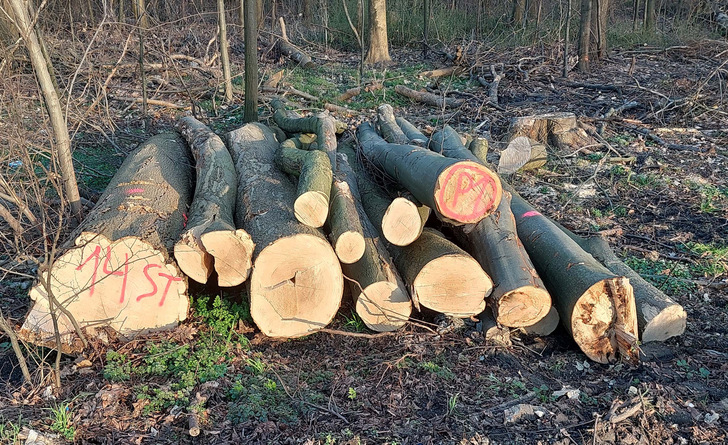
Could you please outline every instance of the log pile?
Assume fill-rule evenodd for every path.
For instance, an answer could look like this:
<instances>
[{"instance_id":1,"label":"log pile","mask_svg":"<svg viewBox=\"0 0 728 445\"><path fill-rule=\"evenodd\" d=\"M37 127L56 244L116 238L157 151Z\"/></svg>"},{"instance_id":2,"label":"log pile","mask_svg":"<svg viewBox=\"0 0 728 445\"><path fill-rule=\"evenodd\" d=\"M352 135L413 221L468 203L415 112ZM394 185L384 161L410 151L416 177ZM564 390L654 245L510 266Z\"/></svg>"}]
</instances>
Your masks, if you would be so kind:
<instances>
[{"instance_id":1,"label":"log pile","mask_svg":"<svg viewBox=\"0 0 728 445\"><path fill-rule=\"evenodd\" d=\"M396 330L407 324L413 310L432 311L458 317L480 317L493 338L506 338L510 327L532 335L549 335L560 323L587 357L601 363L638 360L637 341L661 341L685 331L685 310L620 262L603 239L582 239L536 211L486 162L487 141L478 138L468 144L448 125L428 137L386 104L379 107L375 123L361 123L354 138L336 139L336 122L326 113L303 117L275 102L274 127L252 122L220 138L193 117L182 118L176 127L185 139L173 134L155 136L129 156L90 215L48 270L42 272L31 294L36 302L24 325L25 338L51 345L56 324L70 346L74 331L103 323L125 335L174 326L188 315L185 275L204 284L213 276L219 286L235 286L244 282L253 320L264 335L287 338L307 335L328 326L341 306L346 282L353 307L369 329L380 332ZM541 119L520 119L513 127L512 137L554 146L577 144L583 135L567 114L553 114ZM431 211L440 223L427 227Z\"/></svg>"}]
</instances>

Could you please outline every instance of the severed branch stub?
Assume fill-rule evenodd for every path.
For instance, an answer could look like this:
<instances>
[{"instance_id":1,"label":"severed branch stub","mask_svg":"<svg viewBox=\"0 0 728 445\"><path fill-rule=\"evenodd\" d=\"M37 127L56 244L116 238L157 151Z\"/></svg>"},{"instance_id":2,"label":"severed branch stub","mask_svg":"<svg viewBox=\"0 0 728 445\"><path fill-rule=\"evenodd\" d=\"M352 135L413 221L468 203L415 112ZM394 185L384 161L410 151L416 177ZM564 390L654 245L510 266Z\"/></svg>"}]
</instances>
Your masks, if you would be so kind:
<instances>
[{"instance_id":1,"label":"severed branch stub","mask_svg":"<svg viewBox=\"0 0 728 445\"><path fill-rule=\"evenodd\" d=\"M237 177L230 154L220 138L207 127L192 116L188 116L179 120L176 127L188 143L196 163L197 178L194 197L188 216L186 228L174 249L175 258L183 272L197 282L206 283L214 267L218 277L218 285L227 287L236 286L244 282L249 275L254 244L247 232L242 229L236 229L233 220L233 216L237 191Z\"/></svg>"},{"instance_id":2,"label":"severed branch stub","mask_svg":"<svg viewBox=\"0 0 728 445\"><path fill-rule=\"evenodd\" d=\"M325 153L320 151L306 151L295 148L290 148L290 144L282 144L275 156L275 163L278 168L287 173L298 177L298 183L297 196L293 205L296 218L301 222L311 227L317 228L322 227L328 218L332 176L332 171L329 159Z\"/></svg>"}]
</instances>

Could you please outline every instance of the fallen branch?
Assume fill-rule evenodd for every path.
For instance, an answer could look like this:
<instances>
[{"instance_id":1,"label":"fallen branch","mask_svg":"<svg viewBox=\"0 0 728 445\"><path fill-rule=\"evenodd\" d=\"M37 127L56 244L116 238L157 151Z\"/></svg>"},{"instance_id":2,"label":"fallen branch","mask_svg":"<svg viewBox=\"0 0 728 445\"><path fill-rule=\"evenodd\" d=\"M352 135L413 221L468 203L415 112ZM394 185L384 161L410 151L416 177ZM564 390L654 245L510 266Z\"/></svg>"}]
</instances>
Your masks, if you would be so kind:
<instances>
[{"instance_id":1,"label":"fallen branch","mask_svg":"<svg viewBox=\"0 0 728 445\"><path fill-rule=\"evenodd\" d=\"M397 85L395 88L395 92L416 101L440 108L457 108L463 105L465 101L461 99L449 98L427 92L416 91L406 87L403 85Z\"/></svg>"}]
</instances>

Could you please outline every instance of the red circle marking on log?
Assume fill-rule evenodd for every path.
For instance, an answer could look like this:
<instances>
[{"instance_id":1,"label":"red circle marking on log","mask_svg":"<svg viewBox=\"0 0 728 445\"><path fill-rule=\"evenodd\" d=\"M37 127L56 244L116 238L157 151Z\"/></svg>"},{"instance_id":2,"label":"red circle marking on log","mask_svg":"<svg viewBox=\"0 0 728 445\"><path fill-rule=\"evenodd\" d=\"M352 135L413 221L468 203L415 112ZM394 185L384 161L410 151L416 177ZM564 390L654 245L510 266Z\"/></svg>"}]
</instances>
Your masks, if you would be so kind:
<instances>
[{"instance_id":1,"label":"red circle marking on log","mask_svg":"<svg viewBox=\"0 0 728 445\"><path fill-rule=\"evenodd\" d=\"M438 200L439 210L442 215L457 221L461 220L470 221L479 216L485 214L494 207L496 198L497 186L493 177L483 174L482 170L475 166L464 164L454 164L448 171L438 192ZM474 200L471 213L467 214L460 213L456 208L459 199L463 196L469 194L474 191L478 192L475 200ZM447 203L445 194L446 190L451 185L451 181L455 181L454 190L451 203ZM491 192L487 200L484 200L485 191L490 188Z\"/></svg>"},{"instance_id":2,"label":"red circle marking on log","mask_svg":"<svg viewBox=\"0 0 728 445\"><path fill-rule=\"evenodd\" d=\"M526 212L521 216L525 218L536 216L541 216L541 215L538 211L532 210L527 212Z\"/></svg>"}]
</instances>

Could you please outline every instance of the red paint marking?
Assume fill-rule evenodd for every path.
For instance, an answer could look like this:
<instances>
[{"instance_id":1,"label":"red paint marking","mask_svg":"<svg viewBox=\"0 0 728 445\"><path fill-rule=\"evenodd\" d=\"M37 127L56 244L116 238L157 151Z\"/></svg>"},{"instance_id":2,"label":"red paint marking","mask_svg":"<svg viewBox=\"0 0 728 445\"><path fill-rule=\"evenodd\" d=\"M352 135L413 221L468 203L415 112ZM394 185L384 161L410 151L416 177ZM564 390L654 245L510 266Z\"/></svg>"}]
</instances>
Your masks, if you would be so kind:
<instances>
[{"instance_id":1,"label":"red paint marking","mask_svg":"<svg viewBox=\"0 0 728 445\"><path fill-rule=\"evenodd\" d=\"M185 228L187 226L188 218L186 214L187 213L182 213L183 219L184 219L183 228Z\"/></svg>"},{"instance_id":2,"label":"red paint marking","mask_svg":"<svg viewBox=\"0 0 728 445\"><path fill-rule=\"evenodd\" d=\"M82 263L75 270L80 271L91 258L95 258L93 273L89 290L89 296L92 297L94 292L97 276L97 271L100 259L101 246L97 245L93 253Z\"/></svg>"},{"instance_id":3,"label":"red paint marking","mask_svg":"<svg viewBox=\"0 0 728 445\"><path fill-rule=\"evenodd\" d=\"M125 192L128 194L143 193L144 191L144 189L142 188L131 188L133 189L129 189Z\"/></svg>"},{"instance_id":4,"label":"red paint marking","mask_svg":"<svg viewBox=\"0 0 728 445\"><path fill-rule=\"evenodd\" d=\"M485 213L494 206L496 197L497 186L495 181L492 177L485 175L480 171L471 165L456 165L449 169L447 174L438 193L438 199L439 203L442 207L440 210L444 216L457 220L464 220L469 221ZM479 191L474 202L472 212L468 214L459 213L456 209L457 204L461 196L466 195L474 190L478 190L479 187ZM448 204L445 199L445 193L453 179L455 182L455 190L452 197L452 203ZM490 200L484 201L484 194L489 187L491 190Z\"/></svg>"},{"instance_id":5,"label":"red paint marking","mask_svg":"<svg viewBox=\"0 0 728 445\"><path fill-rule=\"evenodd\" d=\"M527 212L526 212L521 216L525 218L536 216L541 216L541 215L538 211L532 210Z\"/></svg>"},{"instance_id":6,"label":"red paint marking","mask_svg":"<svg viewBox=\"0 0 728 445\"><path fill-rule=\"evenodd\" d=\"M162 272L157 273L160 277L164 277L168 279L167 283L163 292L163 294L159 304L160 308L164 304L167 294L172 282L182 281L184 279L180 277L175 277Z\"/></svg>"},{"instance_id":7,"label":"red paint marking","mask_svg":"<svg viewBox=\"0 0 728 445\"><path fill-rule=\"evenodd\" d=\"M151 268L161 268L161 266L157 264L149 264L143 268L143 272L148 281L153 285L153 291L140 295L135 298L138 303L141 299L155 295L157 292L158 288L156 284L153 279L149 275L148 270Z\"/></svg>"}]
</instances>

